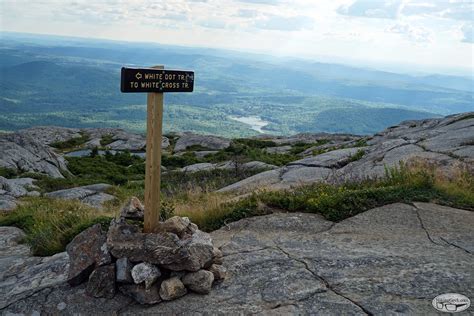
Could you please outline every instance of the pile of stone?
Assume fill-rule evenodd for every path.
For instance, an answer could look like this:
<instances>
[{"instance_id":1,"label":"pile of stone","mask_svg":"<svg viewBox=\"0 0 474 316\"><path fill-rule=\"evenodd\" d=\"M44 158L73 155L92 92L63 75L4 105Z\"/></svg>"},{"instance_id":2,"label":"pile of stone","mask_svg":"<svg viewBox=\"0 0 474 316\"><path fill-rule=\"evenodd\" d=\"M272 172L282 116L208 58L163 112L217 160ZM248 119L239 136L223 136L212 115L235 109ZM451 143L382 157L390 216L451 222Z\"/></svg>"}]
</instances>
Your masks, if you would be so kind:
<instances>
[{"instance_id":1,"label":"pile of stone","mask_svg":"<svg viewBox=\"0 0 474 316\"><path fill-rule=\"evenodd\" d=\"M143 218L144 208L138 199L134 198L122 209L120 218L112 220L108 230L104 231L101 225L97 224L77 235L66 248L70 259L68 283L75 286L87 281L86 291L90 296L110 298L114 297L117 290L141 304L154 304L179 298L191 291L196 293L207 294L215 281L224 279L226 271L222 265L222 252L214 247L210 235L202 231L186 217L175 216L161 223L156 233L143 233L140 223Z\"/></svg>"}]
</instances>

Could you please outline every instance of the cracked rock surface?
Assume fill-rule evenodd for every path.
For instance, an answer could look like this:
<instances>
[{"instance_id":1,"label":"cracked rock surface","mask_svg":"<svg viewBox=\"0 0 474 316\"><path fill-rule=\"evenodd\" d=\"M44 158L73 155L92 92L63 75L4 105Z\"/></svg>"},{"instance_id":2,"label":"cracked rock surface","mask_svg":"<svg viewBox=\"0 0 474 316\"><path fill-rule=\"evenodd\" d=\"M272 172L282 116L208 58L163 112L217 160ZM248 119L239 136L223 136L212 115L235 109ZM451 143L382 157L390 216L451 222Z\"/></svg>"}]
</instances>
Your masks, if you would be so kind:
<instances>
[{"instance_id":1,"label":"cracked rock surface","mask_svg":"<svg viewBox=\"0 0 474 316\"><path fill-rule=\"evenodd\" d=\"M387 168L398 167L400 162L406 162L413 159L421 159L437 166L442 170L449 171L450 167L460 164L474 165L474 112L450 115L444 118L413 121L405 121L396 126L391 127L367 139L367 146L361 147L354 147L350 140L345 143L329 144L316 147L320 150L329 146L336 149L322 154L310 156L300 160L294 161L283 167L273 170L263 172L220 189L218 192L229 192L246 193L261 189L286 189L318 182L324 182L337 183L343 181L356 181L367 178L379 178L384 176ZM359 150L365 153L360 157L356 157ZM343 135L335 135L331 137L332 141ZM312 155L311 148L304 154ZM337 149L343 145L350 147ZM324 139L325 135L321 135L319 139Z\"/></svg>"},{"instance_id":2,"label":"cracked rock surface","mask_svg":"<svg viewBox=\"0 0 474 316\"><path fill-rule=\"evenodd\" d=\"M246 219L230 224L211 234L216 246L223 252L223 264L227 271L226 279L215 284L211 292L204 296L192 293L174 301L161 303L155 306L140 306L118 292L112 300L90 298L84 294L84 286L72 288L63 283L46 287L31 285L28 294L18 296L18 289L12 282L0 281L0 287L5 307L0 313L9 313L84 314L114 313L131 315L142 314L254 314L371 315L392 315L396 314L431 315L435 312L431 305L432 299L441 293L460 293L472 298L474 291L474 274L473 242L474 212L426 203L416 203L412 205L396 203L370 210L338 223L330 222L315 214L289 213L279 213ZM12 238L4 241L1 247L12 247L11 252L17 256L26 256ZM22 266L15 278L27 278L28 268ZM19 231L11 232L17 236Z\"/></svg>"}]
</instances>

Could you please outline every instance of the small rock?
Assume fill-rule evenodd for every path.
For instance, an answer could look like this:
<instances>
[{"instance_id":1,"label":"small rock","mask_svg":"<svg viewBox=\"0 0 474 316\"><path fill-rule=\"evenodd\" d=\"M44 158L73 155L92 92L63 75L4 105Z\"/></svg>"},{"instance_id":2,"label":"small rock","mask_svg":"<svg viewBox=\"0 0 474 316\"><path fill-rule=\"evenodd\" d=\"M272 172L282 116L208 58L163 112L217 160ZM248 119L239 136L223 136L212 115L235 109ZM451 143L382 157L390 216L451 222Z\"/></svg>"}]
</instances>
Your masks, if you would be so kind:
<instances>
[{"instance_id":1,"label":"small rock","mask_svg":"<svg viewBox=\"0 0 474 316\"><path fill-rule=\"evenodd\" d=\"M213 247L210 235L204 232L198 230L189 238L178 241L179 247L172 252L159 244L159 240L156 240L148 244L150 251L163 251L165 257L161 257L160 259L164 268L176 271L186 270L187 271L197 271L204 267L209 266L212 262L212 251ZM174 236L176 235L168 233L164 233ZM155 253L154 257L158 257Z\"/></svg>"},{"instance_id":2,"label":"small rock","mask_svg":"<svg viewBox=\"0 0 474 316\"><path fill-rule=\"evenodd\" d=\"M199 270L199 271L186 274L182 279L183 284L189 289L197 293L204 294L208 294L211 290L212 284L214 280L214 273L204 270Z\"/></svg>"},{"instance_id":3,"label":"small rock","mask_svg":"<svg viewBox=\"0 0 474 316\"><path fill-rule=\"evenodd\" d=\"M66 250L70 260L68 279L69 284L73 285L78 285L87 279L92 271L98 266L105 265L111 262L111 257L108 251L106 240L106 235L102 233L101 224L97 224L80 233L67 245Z\"/></svg>"},{"instance_id":4,"label":"small rock","mask_svg":"<svg viewBox=\"0 0 474 316\"><path fill-rule=\"evenodd\" d=\"M33 197L38 197L42 194L40 192L36 191L29 191L26 195L26 196Z\"/></svg>"},{"instance_id":5,"label":"small rock","mask_svg":"<svg viewBox=\"0 0 474 316\"><path fill-rule=\"evenodd\" d=\"M216 280L220 280L225 279L227 271L227 270L224 266L216 264L212 264L209 269L210 272L213 273L215 281Z\"/></svg>"},{"instance_id":6,"label":"small rock","mask_svg":"<svg viewBox=\"0 0 474 316\"><path fill-rule=\"evenodd\" d=\"M115 271L115 267L114 263L109 265L99 267L92 272L89 279L86 289L87 294L94 297L99 298L104 297L109 299L115 297L115 278L116 280Z\"/></svg>"},{"instance_id":7,"label":"small rock","mask_svg":"<svg viewBox=\"0 0 474 316\"><path fill-rule=\"evenodd\" d=\"M144 207L138 198L134 197L132 197L128 203L122 208L120 216L123 218L130 219L143 220L144 216Z\"/></svg>"},{"instance_id":8,"label":"small rock","mask_svg":"<svg viewBox=\"0 0 474 316\"><path fill-rule=\"evenodd\" d=\"M213 259L213 263L221 265L223 262L223 255L219 248L214 247L213 250L213 255L212 253Z\"/></svg>"},{"instance_id":9,"label":"small rock","mask_svg":"<svg viewBox=\"0 0 474 316\"><path fill-rule=\"evenodd\" d=\"M186 231L191 232L191 230L187 230L191 223L188 217L173 216L165 221L161 226L163 231L173 233L181 237L183 236L183 235Z\"/></svg>"},{"instance_id":10,"label":"small rock","mask_svg":"<svg viewBox=\"0 0 474 316\"><path fill-rule=\"evenodd\" d=\"M149 289L153 284L161 275L161 273L159 269L154 265L145 262L135 265L132 269L131 274L135 284L139 284L145 281L145 285L146 289Z\"/></svg>"},{"instance_id":11,"label":"small rock","mask_svg":"<svg viewBox=\"0 0 474 316\"><path fill-rule=\"evenodd\" d=\"M144 257L147 253L145 249L145 239L146 235L142 233L138 226L127 224L124 219L112 219L107 235L107 244L112 255L117 258L129 258L129 260L137 262L144 261Z\"/></svg>"},{"instance_id":12,"label":"small rock","mask_svg":"<svg viewBox=\"0 0 474 316\"><path fill-rule=\"evenodd\" d=\"M162 282L159 293L160 297L164 300L173 300L185 295L187 291L184 285L178 277L173 277Z\"/></svg>"},{"instance_id":13,"label":"small rock","mask_svg":"<svg viewBox=\"0 0 474 316\"><path fill-rule=\"evenodd\" d=\"M61 302L57 304L56 308L60 311L64 310L67 306L68 305L64 302Z\"/></svg>"},{"instance_id":14,"label":"small rock","mask_svg":"<svg viewBox=\"0 0 474 316\"><path fill-rule=\"evenodd\" d=\"M156 304L162 301L159 295L159 291L157 286L153 286L147 289L142 285L130 284L132 285L123 285L118 288L123 294L128 296L132 298L136 301L141 304Z\"/></svg>"},{"instance_id":15,"label":"small rock","mask_svg":"<svg viewBox=\"0 0 474 316\"><path fill-rule=\"evenodd\" d=\"M128 258L121 258L116 260L116 278L117 282L124 283L132 283L134 282L132 277L131 274L132 265Z\"/></svg>"}]
</instances>

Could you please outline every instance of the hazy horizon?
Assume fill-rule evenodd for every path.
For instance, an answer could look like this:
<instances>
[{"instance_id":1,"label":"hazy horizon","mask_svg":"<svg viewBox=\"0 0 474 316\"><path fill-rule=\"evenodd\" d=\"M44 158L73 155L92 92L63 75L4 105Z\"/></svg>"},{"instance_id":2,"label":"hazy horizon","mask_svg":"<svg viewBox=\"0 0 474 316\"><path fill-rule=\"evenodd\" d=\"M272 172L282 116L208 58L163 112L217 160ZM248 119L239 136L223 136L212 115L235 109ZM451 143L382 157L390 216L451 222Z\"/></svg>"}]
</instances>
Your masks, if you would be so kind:
<instances>
[{"instance_id":1,"label":"hazy horizon","mask_svg":"<svg viewBox=\"0 0 474 316\"><path fill-rule=\"evenodd\" d=\"M1 32L10 32L132 42L143 42L192 47L229 50L247 53L261 54L290 59L302 59L320 62L339 63L360 67L367 67L399 73L436 73L473 76L473 34L472 15L473 3L462 1L385 0L381 1L361 0L339 0L330 2L298 0L195 0L191 1L175 0L172 5L144 0L129 2L119 0L94 2L76 1L39 1L26 5L25 1L0 1L1 11Z\"/></svg>"}]
</instances>

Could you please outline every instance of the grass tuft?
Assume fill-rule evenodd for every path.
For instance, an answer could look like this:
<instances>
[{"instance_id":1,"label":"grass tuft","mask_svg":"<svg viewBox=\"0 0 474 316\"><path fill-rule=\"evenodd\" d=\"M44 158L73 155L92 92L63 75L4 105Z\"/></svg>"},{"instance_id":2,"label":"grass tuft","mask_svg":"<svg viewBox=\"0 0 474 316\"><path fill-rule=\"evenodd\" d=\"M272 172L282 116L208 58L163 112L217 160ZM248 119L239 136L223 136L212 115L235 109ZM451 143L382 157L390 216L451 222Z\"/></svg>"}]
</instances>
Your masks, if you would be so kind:
<instances>
[{"instance_id":1,"label":"grass tuft","mask_svg":"<svg viewBox=\"0 0 474 316\"><path fill-rule=\"evenodd\" d=\"M24 241L31 246L34 255L43 256L51 255L59 252L64 251L66 245L79 233L85 229L97 223L102 223L104 227L108 227L112 214L100 211L76 201L59 200L46 198L27 198L21 203L17 209L5 215L0 216L0 226L15 226L24 230L26 234Z\"/></svg>"}]
</instances>

